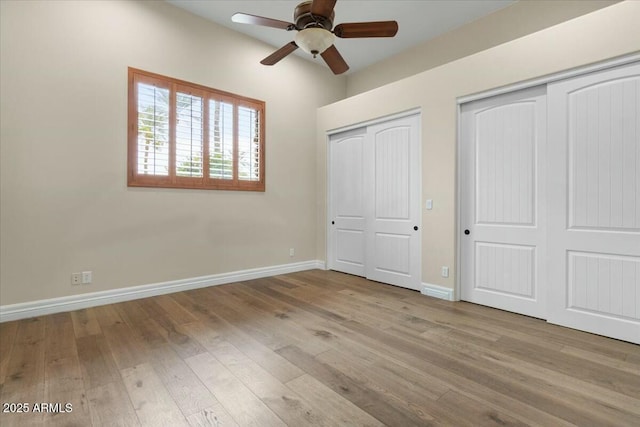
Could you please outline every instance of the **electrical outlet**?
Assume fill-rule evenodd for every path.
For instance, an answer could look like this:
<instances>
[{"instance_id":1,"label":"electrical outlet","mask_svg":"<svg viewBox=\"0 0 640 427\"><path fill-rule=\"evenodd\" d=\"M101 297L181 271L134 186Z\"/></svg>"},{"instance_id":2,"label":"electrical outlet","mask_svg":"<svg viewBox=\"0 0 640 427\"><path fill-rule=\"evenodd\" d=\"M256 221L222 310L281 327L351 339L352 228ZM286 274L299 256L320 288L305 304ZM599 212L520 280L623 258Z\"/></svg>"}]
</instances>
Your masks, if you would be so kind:
<instances>
[{"instance_id":1,"label":"electrical outlet","mask_svg":"<svg viewBox=\"0 0 640 427\"><path fill-rule=\"evenodd\" d=\"M77 285L81 283L82 274L80 273L72 273L71 278L71 284L73 285Z\"/></svg>"},{"instance_id":2,"label":"electrical outlet","mask_svg":"<svg viewBox=\"0 0 640 427\"><path fill-rule=\"evenodd\" d=\"M82 274L82 284L88 284L92 283L92 271L83 271Z\"/></svg>"},{"instance_id":3,"label":"electrical outlet","mask_svg":"<svg viewBox=\"0 0 640 427\"><path fill-rule=\"evenodd\" d=\"M295 256L295 250L294 248L290 248L289 251L289 256L291 257Z\"/></svg>"},{"instance_id":4,"label":"electrical outlet","mask_svg":"<svg viewBox=\"0 0 640 427\"><path fill-rule=\"evenodd\" d=\"M442 270L441 273L442 277L446 278L449 277L449 267L445 266L442 266Z\"/></svg>"}]
</instances>

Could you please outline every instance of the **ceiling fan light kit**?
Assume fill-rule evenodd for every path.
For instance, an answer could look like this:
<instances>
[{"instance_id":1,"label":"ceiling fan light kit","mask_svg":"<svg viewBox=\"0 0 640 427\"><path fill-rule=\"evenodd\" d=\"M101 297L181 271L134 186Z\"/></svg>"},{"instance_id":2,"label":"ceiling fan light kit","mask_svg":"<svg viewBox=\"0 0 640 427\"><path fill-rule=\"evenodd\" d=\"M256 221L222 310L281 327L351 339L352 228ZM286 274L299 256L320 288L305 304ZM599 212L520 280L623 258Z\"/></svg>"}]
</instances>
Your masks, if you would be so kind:
<instances>
[{"instance_id":1,"label":"ceiling fan light kit","mask_svg":"<svg viewBox=\"0 0 640 427\"><path fill-rule=\"evenodd\" d=\"M304 51L313 55L314 59L317 55L322 53L334 43L335 35L326 29L317 27L302 29L295 35L295 43Z\"/></svg>"},{"instance_id":2,"label":"ceiling fan light kit","mask_svg":"<svg viewBox=\"0 0 640 427\"><path fill-rule=\"evenodd\" d=\"M338 51L334 44L335 37L346 38L394 37L399 29L396 21L360 22L356 23L342 23L333 28L335 0L314 0L300 3L294 10L294 23L243 13L237 13L232 16L232 21L237 23L264 26L292 31L297 30L295 41L290 42L259 62L265 65L274 65L294 51L299 47L304 51L316 57L319 53L335 75L343 73L349 69L349 67Z\"/></svg>"}]
</instances>

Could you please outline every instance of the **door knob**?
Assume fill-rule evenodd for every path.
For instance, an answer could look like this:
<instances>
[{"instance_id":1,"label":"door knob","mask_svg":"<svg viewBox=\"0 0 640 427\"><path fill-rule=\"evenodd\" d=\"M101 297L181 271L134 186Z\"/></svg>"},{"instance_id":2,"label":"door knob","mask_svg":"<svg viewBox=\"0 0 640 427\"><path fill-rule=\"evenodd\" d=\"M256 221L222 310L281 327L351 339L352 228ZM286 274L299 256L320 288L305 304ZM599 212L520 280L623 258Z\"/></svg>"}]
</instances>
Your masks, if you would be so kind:
<instances>
[{"instance_id":1,"label":"door knob","mask_svg":"<svg viewBox=\"0 0 640 427\"><path fill-rule=\"evenodd\" d=\"M331 224L334 225L335 223L335 221L332 221Z\"/></svg>"},{"instance_id":2,"label":"door knob","mask_svg":"<svg viewBox=\"0 0 640 427\"><path fill-rule=\"evenodd\" d=\"M414 226L413 228L416 232L418 230L418 226Z\"/></svg>"},{"instance_id":3,"label":"door knob","mask_svg":"<svg viewBox=\"0 0 640 427\"><path fill-rule=\"evenodd\" d=\"M466 229L465 228L464 233L465 235L469 235L470 234L470 230Z\"/></svg>"}]
</instances>

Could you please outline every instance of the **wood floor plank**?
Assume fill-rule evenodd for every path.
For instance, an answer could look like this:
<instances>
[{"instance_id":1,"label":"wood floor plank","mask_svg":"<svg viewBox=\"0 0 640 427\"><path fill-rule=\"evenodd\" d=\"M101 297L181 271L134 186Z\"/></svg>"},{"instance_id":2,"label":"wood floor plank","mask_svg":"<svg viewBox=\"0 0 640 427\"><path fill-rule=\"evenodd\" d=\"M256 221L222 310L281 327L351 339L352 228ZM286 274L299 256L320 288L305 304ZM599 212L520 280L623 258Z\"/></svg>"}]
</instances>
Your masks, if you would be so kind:
<instances>
[{"instance_id":1,"label":"wood floor plank","mask_svg":"<svg viewBox=\"0 0 640 427\"><path fill-rule=\"evenodd\" d=\"M48 363L59 359L77 357L77 353L73 323L71 319L70 313L57 313L45 317L45 361Z\"/></svg>"},{"instance_id":2,"label":"wood floor plank","mask_svg":"<svg viewBox=\"0 0 640 427\"><path fill-rule=\"evenodd\" d=\"M290 381L286 384L290 389L303 396L320 412L325 414L331 420L333 425L338 426L382 427L384 424L332 390L310 375L306 374L302 376Z\"/></svg>"},{"instance_id":3,"label":"wood floor plank","mask_svg":"<svg viewBox=\"0 0 640 427\"><path fill-rule=\"evenodd\" d=\"M640 346L587 333L555 325L549 324L543 320L520 315L475 304L464 302L459 302L454 306L446 308L447 312L455 315L466 321L473 321L485 328L489 328L503 336L507 336L554 350L560 350L568 345L584 350L591 351L624 361L628 354L638 350ZM519 324L518 328L511 327L515 321ZM435 305L437 311L446 309Z\"/></svg>"},{"instance_id":4,"label":"wood floor plank","mask_svg":"<svg viewBox=\"0 0 640 427\"><path fill-rule=\"evenodd\" d=\"M337 296L346 296L355 301L359 301L362 307L361 310L369 313L373 316L384 317L392 326L403 325L411 329L421 332L423 332L437 325L432 322L425 319L418 314L408 313L404 310L398 310L382 303L379 298L349 289L339 291ZM402 305L407 306L406 303Z\"/></svg>"},{"instance_id":5,"label":"wood floor plank","mask_svg":"<svg viewBox=\"0 0 640 427\"><path fill-rule=\"evenodd\" d=\"M512 370L504 368L496 364L486 364L484 359L474 354L453 350L440 346L431 346L405 336L401 338L386 331L378 331L363 325L352 323L348 326L376 340L380 346L387 346L391 351L396 352L407 360L416 359L418 354L422 355L443 368L491 388L503 394L516 396L522 401L534 402L536 406L540 407L551 414L571 422L579 424L588 424L598 420L602 422L609 417L618 418L627 422L634 417L624 412L592 399L590 405L585 405L585 397L565 389L560 391L543 378L539 378L520 375ZM563 401L564 405L558 405L558 401Z\"/></svg>"},{"instance_id":6,"label":"wood floor plank","mask_svg":"<svg viewBox=\"0 0 640 427\"><path fill-rule=\"evenodd\" d=\"M375 339L375 330L368 333L354 335L364 345L371 350L391 359L409 369L415 369L419 373L426 372L451 385L452 389L474 397L482 396L488 404L502 409L506 407L512 410L511 414L516 413L522 413L529 421L541 420L542 425L570 425L562 419L528 404L536 399L536 395L526 394L514 398L515 393L510 384L505 382L500 375L495 378L483 373L482 369L476 370L473 365L463 364L454 357L443 355L436 351L411 347L405 348L404 341L395 341L395 336L386 334L381 338ZM554 401L542 399L542 403L553 405Z\"/></svg>"},{"instance_id":7,"label":"wood floor plank","mask_svg":"<svg viewBox=\"0 0 640 427\"><path fill-rule=\"evenodd\" d=\"M388 402L392 402L398 407L420 419L426 424L436 425L447 419L441 416L440 410L433 397L437 398L441 396L434 396L424 387L416 387L415 382L411 388L411 383L400 378L394 378L383 371L379 371L373 366L359 363L356 359L348 357L334 350L330 350L315 357L319 361L352 378L358 378L362 386L374 391L381 396Z\"/></svg>"},{"instance_id":8,"label":"wood floor plank","mask_svg":"<svg viewBox=\"0 0 640 427\"><path fill-rule=\"evenodd\" d=\"M331 426L330 422L323 413L315 411L303 398L287 387L232 345L225 341L215 340L206 349L219 361L237 378L245 385L288 425L300 425Z\"/></svg>"},{"instance_id":9,"label":"wood floor plank","mask_svg":"<svg viewBox=\"0 0 640 427\"><path fill-rule=\"evenodd\" d=\"M155 327L159 335L166 340L183 359L185 359L204 352L204 348L200 345L188 335L180 323L173 319L154 298L147 298L138 301L142 309L146 311L150 318L146 320L147 325L151 328ZM178 309L172 306L172 311L178 311ZM193 321L196 317L191 316Z\"/></svg>"},{"instance_id":10,"label":"wood floor plank","mask_svg":"<svg viewBox=\"0 0 640 427\"><path fill-rule=\"evenodd\" d=\"M142 425L153 426L168 425L177 427L188 425L186 419L153 369L150 364L145 363L132 367L121 370L122 379L137 416Z\"/></svg>"},{"instance_id":11,"label":"wood floor plank","mask_svg":"<svg viewBox=\"0 0 640 427\"><path fill-rule=\"evenodd\" d=\"M582 378L594 384L600 388L610 390L636 398L640 395L640 375L635 375L620 371L616 369L566 354L546 352L532 344L503 336L499 341L500 348L508 354L525 361L533 363L567 375Z\"/></svg>"},{"instance_id":12,"label":"wood floor plank","mask_svg":"<svg viewBox=\"0 0 640 427\"><path fill-rule=\"evenodd\" d=\"M113 305L114 310L115 310L121 319L131 327L135 327L136 325L149 318L148 314L140 305L139 300L132 300L119 303Z\"/></svg>"},{"instance_id":13,"label":"wood floor plank","mask_svg":"<svg viewBox=\"0 0 640 427\"><path fill-rule=\"evenodd\" d=\"M53 405L51 411L47 410L43 415L43 422L47 425L87 425L90 421L90 417L84 382L78 356L73 322L70 313L58 313L45 317L45 398L43 402Z\"/></svg>"},{"instance_id":14,"label":"wood floor plank","mask_svg":"<svg viewBox=\"0 0 640 427\"><path fill-rule=\"evenodd\" d=\"M168 339L168 335L165 330L164 333L159 325L151 317L146 317L136 322L131 324L130 328L133 330L139 340L144 346L145 348L150 349L162 347L169 344Z\"/></svg>"},{"instance_id":15,"label":"wood floor plank","mask_svg":"<svg viewBox=\"0 0 640 427\"><path fill-rule=\"evenodd\" d=\"M273 296L282 301L295 306L299 307L303 310L318 315L318 316L336 321L344 321L346 318L325 308L312 305L300 300L266 287L260 285L260 282L256 281L244 282L247 286L252 286L257 290L267 295Z\"/></svg>"},{"instance_id":16,"label":"wood floor plank","mask_svg":"<svg viewBox=\"0 0 640 427\"><path fill-rule=\"evenodd\" d=\"M640 408L637 397L628 396L612 387L600 385L597 380L591 380L586 376L571 376L559 370L552 369L544 365L510 355L513 342L506 348L497 343L488 344L480 342L473 343L465 336L455 331L444 337L432 342L440 346L449 347L466 354L475 354L482 358L490 360L496 365L507 368L512 371L535 378L542 378L548 383L560 389L566 389L585 398L593 398L611 408L615 408L632 413L640 418ZM565 360L564 364L576 362L560 352L554 356L555 361ZM640 383L640 378L633 375L629 376L631 384ZM607 372L601 369L595 371L603 378L607 378ZM609 377L608 381L614 382L614 378ZM523 348L527 346L526 342L522 344Z\"/></svg>"},{"instance_id":17,"label":"wood floor plank","mask_svg":"<svg viewBox=\"0 0 640 427\"><path fill-rule=\"evenodd\" d=\"M186 418L200 412L204 413L209 408L215 407L218 403L214 397L182 359L168 344L167 346L154 349L149 351L150 363L177 405Z\"/></svg>"},{"instance_id":18,"label":"wood floor plank","mask_svg":"<svg viewBox=\"0 0 640 427\"><path fill-rule=\"evenodd\" d=\"M230 415L229 415L219 402L216 405L205 409L186 418L191 427L240 427Z\"/></svg>"},{"instance_id":19,"label":"wood floor plank","mask_svg":"<svg viewBox=\"0 0 640 427\"><path fill-rule=\"evenodd\" d=\"M640 365L640 355L636 354L627 354L624 359L626 362L637 365Z\"/></svg>"},{"instance_id":20,"label":"wood floor plank","mask_svg":"<svg viewBox=\"0 0 640 427\"><path fill-rule=\"evenodd\" d=\"M342 356L343 365L351 366L362 373L367 372L366 378L378 381L391 387L402 388L402 393L418 394L422 397L436 400L452 388L449 384L427 373L411 369L396 358L389 358L374 352L367 346L363 346L346 337L340 337L333 349L320 355L319 359L323 360L329 356L332 351L339 352ZM341 362L335 362L337 357L333 356L334 365Z\"/></svg>"},{"instance_id":21,"label":"wood floor plank","mask_svg":"<svg viewBox=\"0 0 640 427\"><path fill-rule=\"evenodd\" d=\"M640 363L635 363L624 360L620 360L617 358L613 358L602 354L587 350L576 348L572 346L564 346L561 351L563 353L572 355L592 362L602 364L602 365L612 367L623 372L626 372L637 376L640 375Z\"/></svg>"},{"instance_id":22,"label":"wood floor plank","mask_svg":"<svg viewBox=\"0 0 640 427\"><path fill-rule=\"evenodd\" d=\"M106 426L131 427L140 426L140 422L136 416L135 411L122 381L119 379L116 381L104 384L88 390L87 395L92 426Z\"/></svg>"},{"instance_id":23,"label":"wood floor plank","mask_svg":"<svg viewBox=\"0 0 640 427\"><path fill-rule=\"evenodd\" d=\"M136 335L134 331L125 323L119 323L106 327L102 327L104 335L106 339L114 361L120 370L133 367L143 363L148 359L147 350L142 342Z\"/></svg>"},{"instance_id":24,"label":"wood floor plank","mask_svg":"<svg viewBox=\"0 0 640 427\"><path fill-rule=\"evenodd\" d=\"M277 280L284 283L278 283L278 285L282 286L289 289L296 289L302 287L300 286L304 286L304 282L291 280L289 282L287 279L288 275L279 275L277 276L273 276L272 279Z\"/></svg>"},{"instance_id":25,"label":"wood floor plank","mask_svg":"<svg viewBox=\"0 0 640 427\"><path fill-rule=\"evenodd\" d=\"M424 304L414 301L401 300L401 301L392 300L388 303L394 309L402 312L409 316L428 321L431 325L448 328L454 328L482 338L495 341L501 337L500 333L496 330L498 326L493 323L486 325L476 320L478 319L471 319L455 312L455 309L437 304ZM369 297L369 300L377 304L384 300L375 297Z\"/></svg>"},{"instance_id":26,"label":"wood floor plank","mask_svg":"<svg viewBox=\"0 0 640 427\"><path fill-rule=\"evenodd\" d=\"M10 357L6 373L6 377L0 397L0 401L4 403L27 403L31 408L34 402L44 402L45 396L44 390L45 376L44 372L45 362L45 318L35 318L20 320L17 327L15 342ZM14 426L38 426L42 424L42 413L29 412L25 413L10 413L0 412L0 423L3 427Z\"/></svg>"},{"instance_id":27,"label":"wood floor plank","mask_svg":"<svg viewBox=\"0 0 640 427\"><path fill-rule=\"evenodd\" d=\"M322 343L316 341L306 342L293 331L280 323L274 313L269 315L248 304L242 302L235 296L227 290L228 286L219 286L215 291L219 298L213 298L206 292L196 291L196 298L201 298L218 316L226 321L235 325L244 332L273 350L293 343L301 346L315 354L326 350Z\"/></svg>"},{"instance_id":28,"label":"wood floor plank","mask_svg":"<svg viewBox=\"0 0 640 427\"><path fill-rule=\"evenodd\" d=\"M75 335L76 338L79 338L91 335L97 335L102 333L102 330L93 310L81 309L83 310L77 310L70 313L72 318Z\"/></svg>"},{"instance_id":29,"label":"wood floor plank","mask_svg":"<svg viewBox=\"0 0 640 427\"><path fill-rule=\"evenodd\" d=\"M291 338L287 337L275 330L270 330L262 325L257 324L258 317L253 313L246 313L234 306L228 305L227 301L223 301L222 295L219 290L220 286L210 292L201 289L188 292L189 297L208 307L207 311L215 313L215 317L219 318L230 324L234 325L240 330L262 344L273 350L287 345L291 342Z\"/></svg>"},{"instance_id":30,"label":"wood floor plank","mask_svg":"<svg viewBox=\"0 0 640 427\"><path fill-rule=\"evenodd\" d=\"M161 295L153 299L173 320L175 322L179 324L184 324L193 322L197 320L195 316L175 301L171 295Z\"/></svg>"},{"instance_id":31,"label":"wood floor plank","mask_svg":"<svg viewBox=\"0 0 640 427\"><path fill-rule=\"evenodd\" d=\"M183 306L192 307L201 321L183 325L189 334L197 340L206 348L208 340L215 339L219 337L229 342L283 383L303 375L303 371L262 344L232 325L219 318L202 306L187 298L180 301Z\"/></svg>"},{"instance_id":32,"label":"wood floor plank","mask_svg":"<svg viewBox=\"0 0 640 427\"><path fill-rule=\"evenodd\" d=\"M4 383L9 364L10 357L15 340L18 328L18 322L15 321L0 323L0 394Z\"/></svg>"},{"instance_id":33,"label":"wood floor plank","mask_svg":"<svg viewBox=\"0 0 640 427\"><path fill-rule=\"evenodd\" d=\"M54 405L43 417L43 424L49 426L65 426L74 425L81 426L90 424L90 414L81 369L76 355L73 356L53 359L46 362L45 377L45 403ZM73 336L71 330L69 335Z\"/></svg>"},{"instance_id":34,"label":"wood floor plank","mask_svg":"<svg viewBox=\"0 0 640 427\"><path fill-rule=\"evenodd\" d=\"M627 413L627 419L640 418L640 406L638 406L638 400L596 385L584 380L572 377L532 363L517 359L502 352L500 347L494 344L473 344L467 338L454 332L445 337L433 341L434 345L442 346L456 349L462 353L475 356L477 360L490 360L492 364L506 368L509 372L518 374L511 376L522 376L531 378L530 383L539 384L541 389L547 386L555 388L558 395L571 398L571 394L578 397L577 403L586 398L594 400L597 405L603 408L605 412L613 409ZM543 379L544 384L540 383L537 379ZM563 394L562 389L568 391Z\"/></svg>"},{"instance_id":35,"label":"wood floor plank","mask_svg":"<svg viewBox=\"0 0 640 427\"><path fill-rule=\"evenodd\" d=\"M317 319L341 322L345 320L357 320L371 324L378 328L385 329L389 327L393 324L383 317L379 316L374 316L369 312L366 311L366 307L353 302L345 302L343 298L332 295L308 293L295 293L290 289L279 289L279 285L270 285L267 292L277 292L318 308L323 307L331 306L331 312L339 317L337 320L332 317L321 316L316 313L311 313L305 310L299 310L303 318L309 318L312 316ZM273 301L279 301L278 296L262 292L257 287L253 289L261 293L260 298ZM297 307L290 299L286 307ZM322 303L316 303L317 297L321 299ZM304 288L305 291L309 288ZM294 289L299 290L300 288Z\"/></svg>"},{"instance_id":36,"label":"wood floor plank","mask_svg":"<svg viewBox=\"0 0 640 427\"><path fill-rule=\"evenodd\" d=\"M335 332L339 337L339 344L333 347L342 353L370 363L373 370L388 371L399 378L409 378L426 388L439 394L432 397L437 398L446 392L449 388L467 396L473 398L480 396L480 400L487 406L508 414L531 424L546 426L563 426L574 425L530 406L525 402L521 402L507 395L498 392L482 384L470 380L462 376L430 363L428 359L417 356L397 357L399 353L367 337L356 334L343 334L340 330ZM448 425L456 425L455 420L451 420ZM412 387L409 382L406 387ZM445 415L444 420L450 419Z\"/></svg>"},{"instance_id":37,"label":"wood floor plank","mask_svg":"<svg viewBox=\"0 0 640 427\"><path fill-rule=\"evenodd\" d=\"M479 314L482 319L496 318L502 319L508 323L512 323L515 318L517 322L522 324L526 333L535 337L542 336L548 340L560 346L570 345L580 349L605 354L611 357L623 360L630 354L640 355L640 345L634 345L623 341L615 340L605 337L557 325L552 325L542 320L516 314L501 310L496 310L492 308L470 303L462 303L458 305L466 312L475 316Z\"/></svg>"},{"instance_id":38,"label":"wood floor plank","mask_svg":"<svg viewBox=\"0 0 640 427\"><path fill-rule=\"evenodd\" d=\"M454 391L450 391L440 398L437 403L439 408L444 412L455 413L456 424L460 426L464 425L469 427L484 426L527 426L529 425L491 408L488 408L480 402L458 393Z\"/></svg>"},{"instance_id":39,"label":"wood floor plank","mask_svg":"<svg viewBox=\"0 0 640 427\"><path fill-rule=\"evenodd\" d=\"M285 426L282 420L274 413L238 379L212 355L208 353L204 353L185 360L187 363L205 385L233 418L239 426Z\"/></svg>"},{"instance_id":40,"label":"wood floor plank","mask_svg":"<svg viewBox=\"0 0 640 427\"><path fill-rule=\"evenodd\" d=\"M90 315L96 318L102 330L106 328L124 323L124 321L116 309L117 305L104 305L87 309Z\"/></svg>"},{"instance_id":41,"label":"wood floor plank","mask_svg":"<svg viewBox=\"0 0 640 427\"><path fill-rule=\"evenodd\" d=\"M309 312L294 306L289 303L282 302L268 295L264 294L256 296L251 292L251 288L246 288L241 283L234 290L238 296L246 300L253 306L265 313L273 315L278 319L276 322L279 328L286 328L290 333L302 338L303 345L295 345L310 354L318 354L327 350L329 347L324 335L325 331L319 329L319 325L325 324L326 322L335 323L335 319L332 317L327 318L319 315L315 312Z\"/></svg>"},{"instance_id":42,"label":"wood floor plank","mask_svg":"<svg viewBox=\"0 0 640 427\"><path fill-rule=\"evenodd\" d=\"M513 358L508 358L501 354L497 356L494 352L491 356L494 363L508 368L513 371L517 371L530 376L544 378L546 382L560 388L568 389L572 392L587 398L592 398L610 408L615 408L630 413L630 418L638 417L640 420L640 406L638 402L637 396L628 396L619 392L611 390L609 387L602 387L598 384L589 381L584 379L579 379L561 372L557 372L547 368L538 365Z\"/></svg>"},{"instance_id":43,"label":"wood floor plank","mask_svg":"<svg viewBox=\"0 0 640 427\"><path fill-rule=\"evenodd\" d=\"M352 378L328 365L317 360L312 356L293 346L287 346L276 351L317 379L322 383L383 423L389 425L413 426L430 425L422 419L396 406L376 391L366 387L356 379Z\"/></svg>"},{"instance_id":44,"label":"wood floor plank","mask_svg":"<svg viewBox=\"0 0 640 427\"><path fill-rule=\"evenodd\" d=\"M346 329L341 327L330 320L319 318L313 314L304 313L304 316L293 310L289 310L289 314L290 320L305 326L317 336L321 337L330 345L335 349L342 351L345 346L347 349L345 353L350 353L351 356L356 355L359 362L370 360L372 356L356 349L345 342L346 337L344 335L350 332ZM417 384L412 382L410 378L415 377L414 373L404 372L408 375L397 377L400 379L396 383L402 383L398 388L402 388L402 393L407 391L424 396L431 396L435 400L450 389L434 379L425 380L424 376L420 379L428 387L421 387ZM383 382L389 383L403 368L396 365L393 371L388 370L387 367L395 364L388 360L383 361L379 356L374 362L378 362L379 369L372 369L374 364L372 360L368 367L368 372L365 376L370 378L373 376L379 379L384 378ZM416 410L416 405L410 403L406 405L409 410ZM273 298L265 295L264 298L268 301ZM319 357L326 356L330 351L321 354ZM330 306L334 307L335 303L332 301ZM374 323L369 326L376 326ZM306 322L308 318L311 322ZM419 408L416 412L420 412Z\"/></svg>"},{"instance_id":45,"label":"wood floor plank","mask_svg":"<svg viewBox=\"0 0 640 427\"><path fill-rule=\"evenodd\" d=\"M76 339L76 344L80 366L86 391L87 390L106 385L114 382L120 380L120 374L116 364L113 358L112 353L104 336L100 335L88 335Z\"/></svg>"},{"instance_id":46,"label":"wood floor plank","mask_svg":"<svg viewBox=\"0 0 640 427\"><path fill-rule=\"evenodd\" d=\"M255 298L247 298L245 293L237 287L225 287L222 291L226 299L226 304L234 304L237 309L243 312L250 312L256 318L261 318L258 328L268 331L278 331L279 335L286 337L286 345L297 345L312 354L317 354L327 350L328 348L322 340L316 339L312 336L304 336L304 329L290 322L285 322L288 318L287 310L273 308L266 304Z\"/></svg>"}]
</instances>

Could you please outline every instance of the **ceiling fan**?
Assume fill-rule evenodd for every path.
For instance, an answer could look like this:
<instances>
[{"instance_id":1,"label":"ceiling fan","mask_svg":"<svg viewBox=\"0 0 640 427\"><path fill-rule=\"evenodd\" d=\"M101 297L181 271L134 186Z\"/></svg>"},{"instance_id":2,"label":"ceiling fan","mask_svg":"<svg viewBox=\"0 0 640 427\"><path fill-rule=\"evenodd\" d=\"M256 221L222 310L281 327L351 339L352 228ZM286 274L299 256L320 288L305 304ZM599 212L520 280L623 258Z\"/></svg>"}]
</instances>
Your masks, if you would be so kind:
<instances>
[{"instance_id":1,"label":"ceiling fan","mask_svg":"<svg viewBox=\"0 0 640 427\"><path fill-rule=\"evenodd\" d=\"M396 21L387 21L344 23L332 27L335 15L334 8L337 0L314 0L300 3L294 10L294 23L243 13L235 13L232 17L233 22L271 27L290 31L297 30L295 40L285 45L261 61L262 65L274 65L299 47L315 57L320 54L334 74L344 73L349 67L333 43L336 36L343 38L394 37L399 29Z\"/></svg>"}]
</instances>

